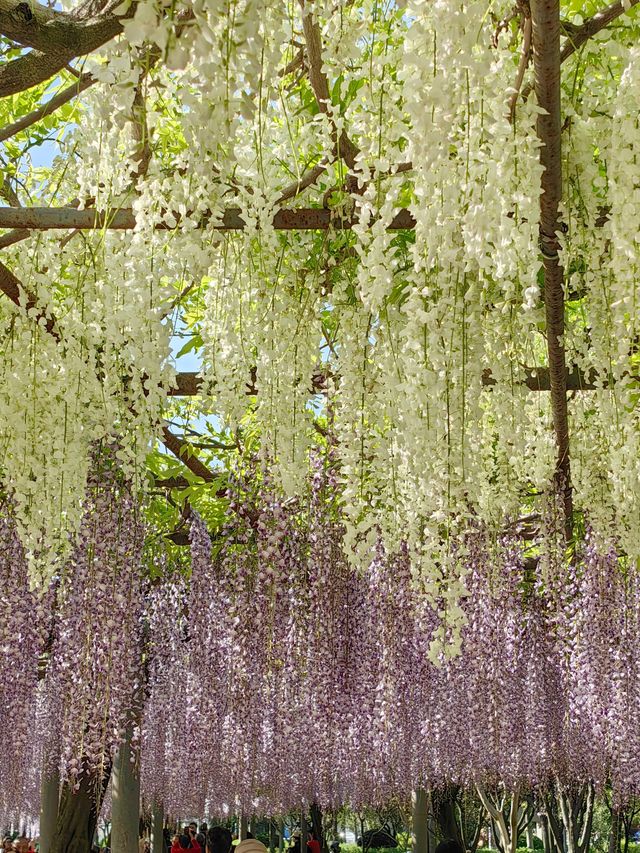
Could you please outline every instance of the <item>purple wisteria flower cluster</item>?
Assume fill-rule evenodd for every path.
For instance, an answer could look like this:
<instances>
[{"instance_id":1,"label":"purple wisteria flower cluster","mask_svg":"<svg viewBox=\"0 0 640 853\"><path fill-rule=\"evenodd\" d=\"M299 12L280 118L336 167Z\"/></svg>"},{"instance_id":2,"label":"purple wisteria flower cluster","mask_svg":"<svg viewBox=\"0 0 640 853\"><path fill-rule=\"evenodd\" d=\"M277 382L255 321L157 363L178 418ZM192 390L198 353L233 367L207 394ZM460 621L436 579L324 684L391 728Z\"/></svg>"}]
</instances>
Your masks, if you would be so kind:
<instances>
[{"instance_id":1,"label":"purple wisteria flower cluster","mask_svg":"<svg viewBox=\"0 0 640 853\"><path fill-rule=\"evenodd\" d=\"M29 765L25 765L25 758L32 750L36 715L39 658L45 647L47 633L49 597L41 599L29 589L27 558L19 538L11 507L6 503L0 503L0 611L2 615L0 622L0 774L2 781L0 788L0 815L13 815L38 808L34 796L33 775L28 772Z\"/></svg>"},{"instance_id":2,"label":"purple wisteria flower cluster","mask_svg":"<svg viewBox=\"0 0 640 853\"><path fill-rule=\"evenodd\" d=\"M0 627L0 816L37 812L39 779L29 769L58 765L64 780L75 786L85 774L100 783L128 727L142 724L139 745L143 790L148 801L162 802L168 813L283 812L310 801L326 807L380 803L422 787L502 783L509 789L588 781L600 789L609 783L618 802L640 793L640 733L635 714L640 701L640 579L637 571L614 547L589 531L571 560L550 526L535 565L514 533L497 538L473 523L454 549L467 586L461 653L452 657L444 647L434 663L433 640L447 612L423 592L406 545L389 554L380 538L364 571L348 559L339 500L340 490L332 459L316 458L306 492L285 500L270 473L255 466L231 479L226 523L214 541L197 514L192 522L190 578L166 565L156 566L147 586L142 551L146 533L138 504L109 452L98 458L88 485L81 530L49 593L40 599L29 590L27 562L8 505L0 510L0 595L7 618Z\"/></svg>"},{"instance_id":3,"label":"purple wisteria flower cluster","mask_svg":"<svg viewBox=\"0 0 640 853\"><path fill-rule=\"evenodd\" d=\"M213 544L201 519L194 519L191 536L192 570L190 590L168 583L154 590L151 621L160 621L162 638L152 668L142 736L143 788L172 813L247 812L278 813L314 801L326 807L377 802L408 795L414 788L453 782L537 786L553 780L611 783L619 800L640 791L640 737L634 711L640 698L637 660L640 649L640 587L637 574L609 547L588 536L580 553L569 563L562 553L544 554L536 570L524 559L522 543L509 536L497 540L475 526L456 547L466 576L465 625L461 654L433 663L429 648L443 614L422 593L405 546L390 555L379 542L367 571L357 571L346 558L334 472L317 463L307 497L285 501L267 476L253 471L234 483L224 534Z\"/></svg>"},{"instance_id":4,"label":"purple wisteria flower cluster","mask_svg":"<svg viewBox=\"0 0 640 853\"><path fill-rule=\"evenodd\" d=\"M39 729L45 764L59 762L62 778L75 785L86 773L98 782L110 768L112 760L129 724L134 722L136 698L142 695L142 617L143 605L141 565L145 533L137 503L118 469L113 448L108 447L95 454L93 473L88 481L82 523L73 548L60 573L45 676L40 688Z\"/></svg>"}]
</instances>

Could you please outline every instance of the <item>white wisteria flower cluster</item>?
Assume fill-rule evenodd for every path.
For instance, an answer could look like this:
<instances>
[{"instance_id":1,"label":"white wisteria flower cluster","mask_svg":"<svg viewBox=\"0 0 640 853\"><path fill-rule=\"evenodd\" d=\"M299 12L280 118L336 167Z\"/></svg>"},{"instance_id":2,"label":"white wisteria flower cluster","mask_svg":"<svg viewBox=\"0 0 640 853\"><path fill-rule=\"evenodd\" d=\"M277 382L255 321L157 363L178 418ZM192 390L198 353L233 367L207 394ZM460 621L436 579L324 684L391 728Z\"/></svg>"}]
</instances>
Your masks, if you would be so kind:
<instances>
[{"instance_id":1,"label":"white wisteria flower cluster","mask_svg":"<svg viewBox=\"0 0 640 853\"><path fill-rule=\"evenodd\" d=\"M32 551L50 546L61 529L78 524L89 445L114 433L120 437L123 461L138 473L160 424L171 384L171 323L188 324L201 338L202 411L213 412L236 437L251 429L290 496L306 482L310 448L331 434L339 464L345 540L353 560L367 559L380 535L390 548L407 541L416 577L442 610L442 635L458 636L464 583L460 534L478 517L498 534L506 523L536 511L553 483L556 452L549 395L548 370L542 266L538 241L542 167L531 63L516 91L523 36L510 2L409 0L405 3L340 0L326 9L308 0L287 8L267 1L139 2L120 39L87 62L99 81L90 91L50 178L50 194L107 212L132 207L137 228L31 238L30 249L15 254L16 269L37 300L30 319L3 305L2 330L10 346L2 365L0 443L4 475L13 484L19 521ZM608 83L594 58L600 42L571 57L563 99L564 189L561 238L567 302L565 346L570 369L590 387L571 392L570 405L575 504L595 529L619 538L622 554L640 556L638 388L638 234L640 191L637 174L640 53L626 47L624 27L601 59L614 70ZM326 212L329 227L299 231L273 228L274 216L284 208L308 206ZM188 316L170 308L175 293L188 284L198 291ZM45 309L56 320L60 341L32 323ZM230 232L220 225L229 208L246 223L243 230ZM413 219L412 228L392 227L400 209ZM605 109L595 109L595 90L612 94Z\"/></svg>"}]
</instances>

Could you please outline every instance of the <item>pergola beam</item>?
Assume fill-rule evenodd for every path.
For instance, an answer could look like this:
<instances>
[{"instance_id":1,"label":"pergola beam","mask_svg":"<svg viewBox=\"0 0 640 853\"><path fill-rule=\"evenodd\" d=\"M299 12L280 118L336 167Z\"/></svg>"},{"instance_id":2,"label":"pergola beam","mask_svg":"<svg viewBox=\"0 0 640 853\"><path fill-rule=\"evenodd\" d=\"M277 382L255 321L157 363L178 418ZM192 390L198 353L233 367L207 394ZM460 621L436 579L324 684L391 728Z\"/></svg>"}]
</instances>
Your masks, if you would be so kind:
<instances>
[{"instance_id":1,"label":"pergola beam","mask_svg":"<svg viewBox=\"0 0 640 853\"><path fill-rule=\"evenodd\" d=\"M612 383L608 381L598 383L596 374L592 372L584 372L574 367L565 369L566 373L566 388L570 391L594 391L601 387L608 388ZM175 397L185 397L196 396L202 393L202 379L197 372L184 371L176 374L174 387L169 390L168 395ZM533 392L547 392L551 390L551 384L550 371L548 367L524 367L524 375L521 384ZM495 386L499 383L488 368L482 375L482 385L489 388ZM317 393L321 388L321 383L314 381L312 393Z\"/></svg>"},{"instance_id":2,"label":"pergola beam","mask_svg":"<svg viewBox=\"0 0 640 853\"><path fill-rule=\"evenodd\" d=\"M62 230L133 230L136 226L135 216L131 208L122 208L105 211L88 208L81 210L71 207L0 207L0 229L13 229L13 232L0 236L0 249L26 238L33 231ZM294 208L277 210L273 219L274 229L283 231L334 230L350 230L356 222L356 218L342 216L335 211L325 208ZM210 212L202 214L198 224L221 232L245 230L246 225L239 208L226 208L217 218ZM388 226L389 231L410 230L415 229L415 219L409 209L400 208ZM165 221L157 225L157 230L175 230L183 218L179 212L167 212ZM594 225L601 228L609 219L609 208L599 208ZM303 181L287 189L288 197L305 185ZM320 172L324 167L317 167Z\"/></svg>"},{"instance_id":3,"label":"pergola beam","mask_svg":"<svg viewBox=\"0 0 640 853\"><path fill-rule=\"evenodd\" d=\"M108 211L89 209L80 210L60 207L33 207L11 208L0 208L0 229L13 229L38 231L55 230L96 230L100 229L119 230L133 230L137 224L132 208L124 208ZM354 218L340 216L334 211L324 208L280 209L274 216L273 223L276 230L325 230L331 227L339 230L352 229ZM219 231L240 231L246 227L239 208L227 208L218 220L211 214L205 214L201 217L200 224ZM415 226L415 220L408 209L400 209L389 226L389 230L412 230ZM161 230L174 230L182 217L177 213L167 213L166 221L157 226Z\"/></svg>"}]
</instances>

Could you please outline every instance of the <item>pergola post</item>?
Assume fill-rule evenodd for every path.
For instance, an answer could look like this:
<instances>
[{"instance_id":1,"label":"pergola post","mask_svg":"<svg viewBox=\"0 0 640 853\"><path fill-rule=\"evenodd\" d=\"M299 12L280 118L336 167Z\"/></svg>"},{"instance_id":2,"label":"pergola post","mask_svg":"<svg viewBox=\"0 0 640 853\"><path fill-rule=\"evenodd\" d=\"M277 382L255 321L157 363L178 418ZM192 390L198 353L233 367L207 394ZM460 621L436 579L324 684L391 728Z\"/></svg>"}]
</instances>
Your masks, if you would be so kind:
<instances>
[{"instance_id":1,"label":"pergola post","mask_svg":"<svg viewBox=\"0 0 640 853\"><path fill-rule=\"evenodd\" d=\"M39 847L40 853L50 853L51 846L55 831L58 813L60 786L60 778L57 766L53 769L47 767L43 770L41 782L41 793Z\"/></svg>"},{"instance_id":2,"label":"pergola post","mask_svg":"<svg viewBox=\"0 0 640 853\"><path fill-rule=\"evenodd\" d=\"M239 840L241 841L246 840L247 836L248 828L248 820L245 814L241 813L239 820Z\"/></svg>"},{"instance_id":3,"label":"pergola post","mask_svg":"<svg viewBox=\"0 0 640 853\"><path fill-rule=\"evenodd\" d=\"M413 853L429 853L428 834L428 799L426 790L423 788L418 788L413 792L412 799L412 847Z\"/></svg>"},{"instance_id":4,"label":"pergola post","mask_svg":"<svg viewBox=\"0 0 640 853\"><path fill-rule=\"evenodd\" d=\"M140 783L138 769L132 760L131 741L131 726L129 728L115 758L112 776L112 823L111 846L112 853L139 853L139 819Z\"/></svg>"},{"instance_id":5,"label":"pergola post","mask_svg":"<svg viewBox=\"0 0 640 853\"><path fill-rule=\"evenodd\" d=\"M162 804L157 802L153 804L152 813L151 836L151 853L165 853L164 834L164 809Z\"/></svg>"}]
</instances>

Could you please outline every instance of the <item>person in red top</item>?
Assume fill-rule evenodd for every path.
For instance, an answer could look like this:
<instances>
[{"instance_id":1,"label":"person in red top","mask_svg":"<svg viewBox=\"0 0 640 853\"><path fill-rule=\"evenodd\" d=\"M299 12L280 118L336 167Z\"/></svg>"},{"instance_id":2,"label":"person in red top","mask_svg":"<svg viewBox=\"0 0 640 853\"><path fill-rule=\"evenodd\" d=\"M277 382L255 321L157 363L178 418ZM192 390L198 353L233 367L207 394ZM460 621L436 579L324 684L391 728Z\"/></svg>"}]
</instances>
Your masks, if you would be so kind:
<instances>
[{"instance_id":1,"label":"person in red top","mask_svg":"<svg viewBox=\"0 0 640 853\"><path fill-rule=\"evenodd\" d=\"M195 831L190 829L190 835L183 834L175 837L171 848L171 853L184 853L184 851L188 850L192 853L202 853L202 849L195 837Z\"/></svg>"},{"instance_id":2,"label":"person in red top","mask_svg":"<svg viewBox=\"0 0 640 853\"><path fill-rule=\"evenodd\" d=\"M307 847L308 853L321 853L321 847L319 842L316 838L313 830L309 828L308 834Z\"/></svg>"}]
</instances>

